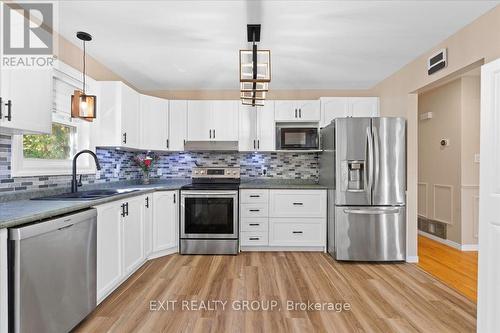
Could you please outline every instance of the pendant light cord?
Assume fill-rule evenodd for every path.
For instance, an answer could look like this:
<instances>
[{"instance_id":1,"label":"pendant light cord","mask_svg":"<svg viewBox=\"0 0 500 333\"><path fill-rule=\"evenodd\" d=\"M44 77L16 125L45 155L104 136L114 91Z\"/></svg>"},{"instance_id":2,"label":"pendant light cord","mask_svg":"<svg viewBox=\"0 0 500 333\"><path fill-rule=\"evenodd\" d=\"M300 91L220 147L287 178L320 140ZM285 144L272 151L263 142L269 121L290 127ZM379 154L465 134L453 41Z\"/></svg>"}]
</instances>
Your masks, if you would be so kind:
<instances>
[{"instance_id":1,"label":"pendant light cord","mask_svg":"<svg viewBox=\"0 0 500 333\"><path fill-rule=\"evenodd\" d=\"M86 82L85 78L86 64L86 54L85 41L83 41L83 95L85 95Z\"/></svg>"}]
</instances>

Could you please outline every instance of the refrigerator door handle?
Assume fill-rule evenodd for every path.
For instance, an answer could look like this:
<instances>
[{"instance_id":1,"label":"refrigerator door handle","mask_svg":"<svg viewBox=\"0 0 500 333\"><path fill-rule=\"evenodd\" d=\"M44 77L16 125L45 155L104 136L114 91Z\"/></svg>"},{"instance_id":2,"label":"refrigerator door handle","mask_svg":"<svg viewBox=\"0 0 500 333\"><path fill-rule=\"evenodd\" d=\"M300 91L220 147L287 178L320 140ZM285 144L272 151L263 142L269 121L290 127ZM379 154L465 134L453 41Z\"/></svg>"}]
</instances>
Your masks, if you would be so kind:
<instances>
[{"instance_id":1,"label":"refrigerator door handle","mask_svg":"<svg viewBox=\"0 0 500 333\"><path fill-rule=\"evenodd\" d=\"M371 215L395 214L399 213L400 209L398 208L393 208L389 209L372 209L374 210L368 209L343 209L344 213L349 214Z\"/></svg>"},{"instance_id":2,"label":"refrigerator door handle","mask_svg":"<svg viewBox=\"0 0 500 333\"><path fill-rule=\"evenodd\" d=\"M373 179L376 185L378 183L380 160L380 151L378 135L377 129L375 126L372 131L373 145L373 156L372 154L373 160ZM372 180L372 187L374 182Z\"/></svg>"},{"instance_id":3,"label":"refrigerator door handle","mask_svg":"<svg viewBox=\"0 0 500 333\"><path fill-rule=\"evenodd\" d=\"M371 131L369 127L368 126L366 130L367 138L367 152L365 170L365 175L366 191L370 193L372 192L373 182L372 176L373 174L373 139Z\"/></svg>"}]
</instances>

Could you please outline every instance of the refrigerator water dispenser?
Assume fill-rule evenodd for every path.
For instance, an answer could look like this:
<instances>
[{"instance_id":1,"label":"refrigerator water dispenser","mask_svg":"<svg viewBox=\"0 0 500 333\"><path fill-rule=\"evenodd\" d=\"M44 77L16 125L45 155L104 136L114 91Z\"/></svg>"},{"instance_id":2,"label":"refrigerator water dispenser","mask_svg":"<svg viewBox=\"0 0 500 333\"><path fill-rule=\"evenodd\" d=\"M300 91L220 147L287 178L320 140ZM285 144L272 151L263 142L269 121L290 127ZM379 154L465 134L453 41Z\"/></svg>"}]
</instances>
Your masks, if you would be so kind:
<instances>
[{"instance_id":1,"label":"refrigerator water dispenser","mask_svg":"<svg viewBox=\"0 0 500 333\"><path fill-rule=\"evenodd\" d=\"M355 160L357 161L348 161L347 165L348 167L348 186L347 191L364 191L364 175L365 161L361 161Z\"/></svg>"}]
</instances>

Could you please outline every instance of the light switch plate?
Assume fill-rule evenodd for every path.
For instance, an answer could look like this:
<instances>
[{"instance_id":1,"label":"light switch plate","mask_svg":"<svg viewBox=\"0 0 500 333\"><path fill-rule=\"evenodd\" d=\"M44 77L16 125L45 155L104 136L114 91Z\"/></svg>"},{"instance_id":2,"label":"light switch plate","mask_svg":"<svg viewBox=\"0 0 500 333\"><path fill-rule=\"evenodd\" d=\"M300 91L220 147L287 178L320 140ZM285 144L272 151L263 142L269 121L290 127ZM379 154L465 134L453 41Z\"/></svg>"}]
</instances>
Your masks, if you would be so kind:
<instances>
[{"instance_id":1,"label":"light switch plate","mask_svg":"<svg viewBox=\"0 0 500 333\"><path fill-rule=\"evenodd\" d=\"M474 162L476 163L480 163L480 155L481 154L477 153L475 154L474 155Z\"/></svg>"}]
</instances>

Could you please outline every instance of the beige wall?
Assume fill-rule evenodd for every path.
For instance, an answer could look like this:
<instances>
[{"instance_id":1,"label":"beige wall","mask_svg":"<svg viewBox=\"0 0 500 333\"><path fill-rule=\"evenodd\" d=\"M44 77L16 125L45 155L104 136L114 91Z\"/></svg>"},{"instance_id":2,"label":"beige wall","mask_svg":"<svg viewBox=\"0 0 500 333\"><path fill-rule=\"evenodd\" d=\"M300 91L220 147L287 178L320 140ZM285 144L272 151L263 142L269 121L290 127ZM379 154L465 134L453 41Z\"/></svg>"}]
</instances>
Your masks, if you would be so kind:
<instances>
[{"instance_id":1,"label":"beige wall","mask_svg":"<svg viewBox=\"0 0 500 333\"><path fill-rule=\"evenodd\" d=\"M396 115L407 117L408 125L408 165L407 222L408 234L407 253L409 257L417 256L417 183L418 179L416 170L418 158L417 122L418 98L413 93L450 75L470 65L479 61L489 62L500 57L500 5L493 9L456 33L375 86L373 92L381 98L381 115L386 116ZM430 77L426 72L426 60L436 50L441 48L448 48L448 67Z\"/></svg>"},{"instance_id":2,"label":"beige wall","mask_svg":"<svg viewBox=\"0 0 500 333\"><path fill-rule=\"evenodd\" d=\"M480 152L480 74L477 75L466 75L461 79L462 85L462 89L461 130L462 134L461 139L461 216L462 220L461 229L461 244L478 244L479 206L479 164L475 160L475 155Z\"/></svg>"},{"instance_id":3,"label":"beige wall","mask_svg":"<svg viewBox=\"0 0 500 333\"><path fill-rule=\"evenodd\" d=\"M418 125L418 166L419 198L426 202L419 202L419 214L431 219L447 223L447 238L457 243L461 243L461 167L461 139L462 85L460 78L443 86L420 95L418 102L418 115L429 112L433 113L433 119L419 120ZM450 145L444 147L439 144L442 138L450 139Z\"/></svg>"}]
</instances>

